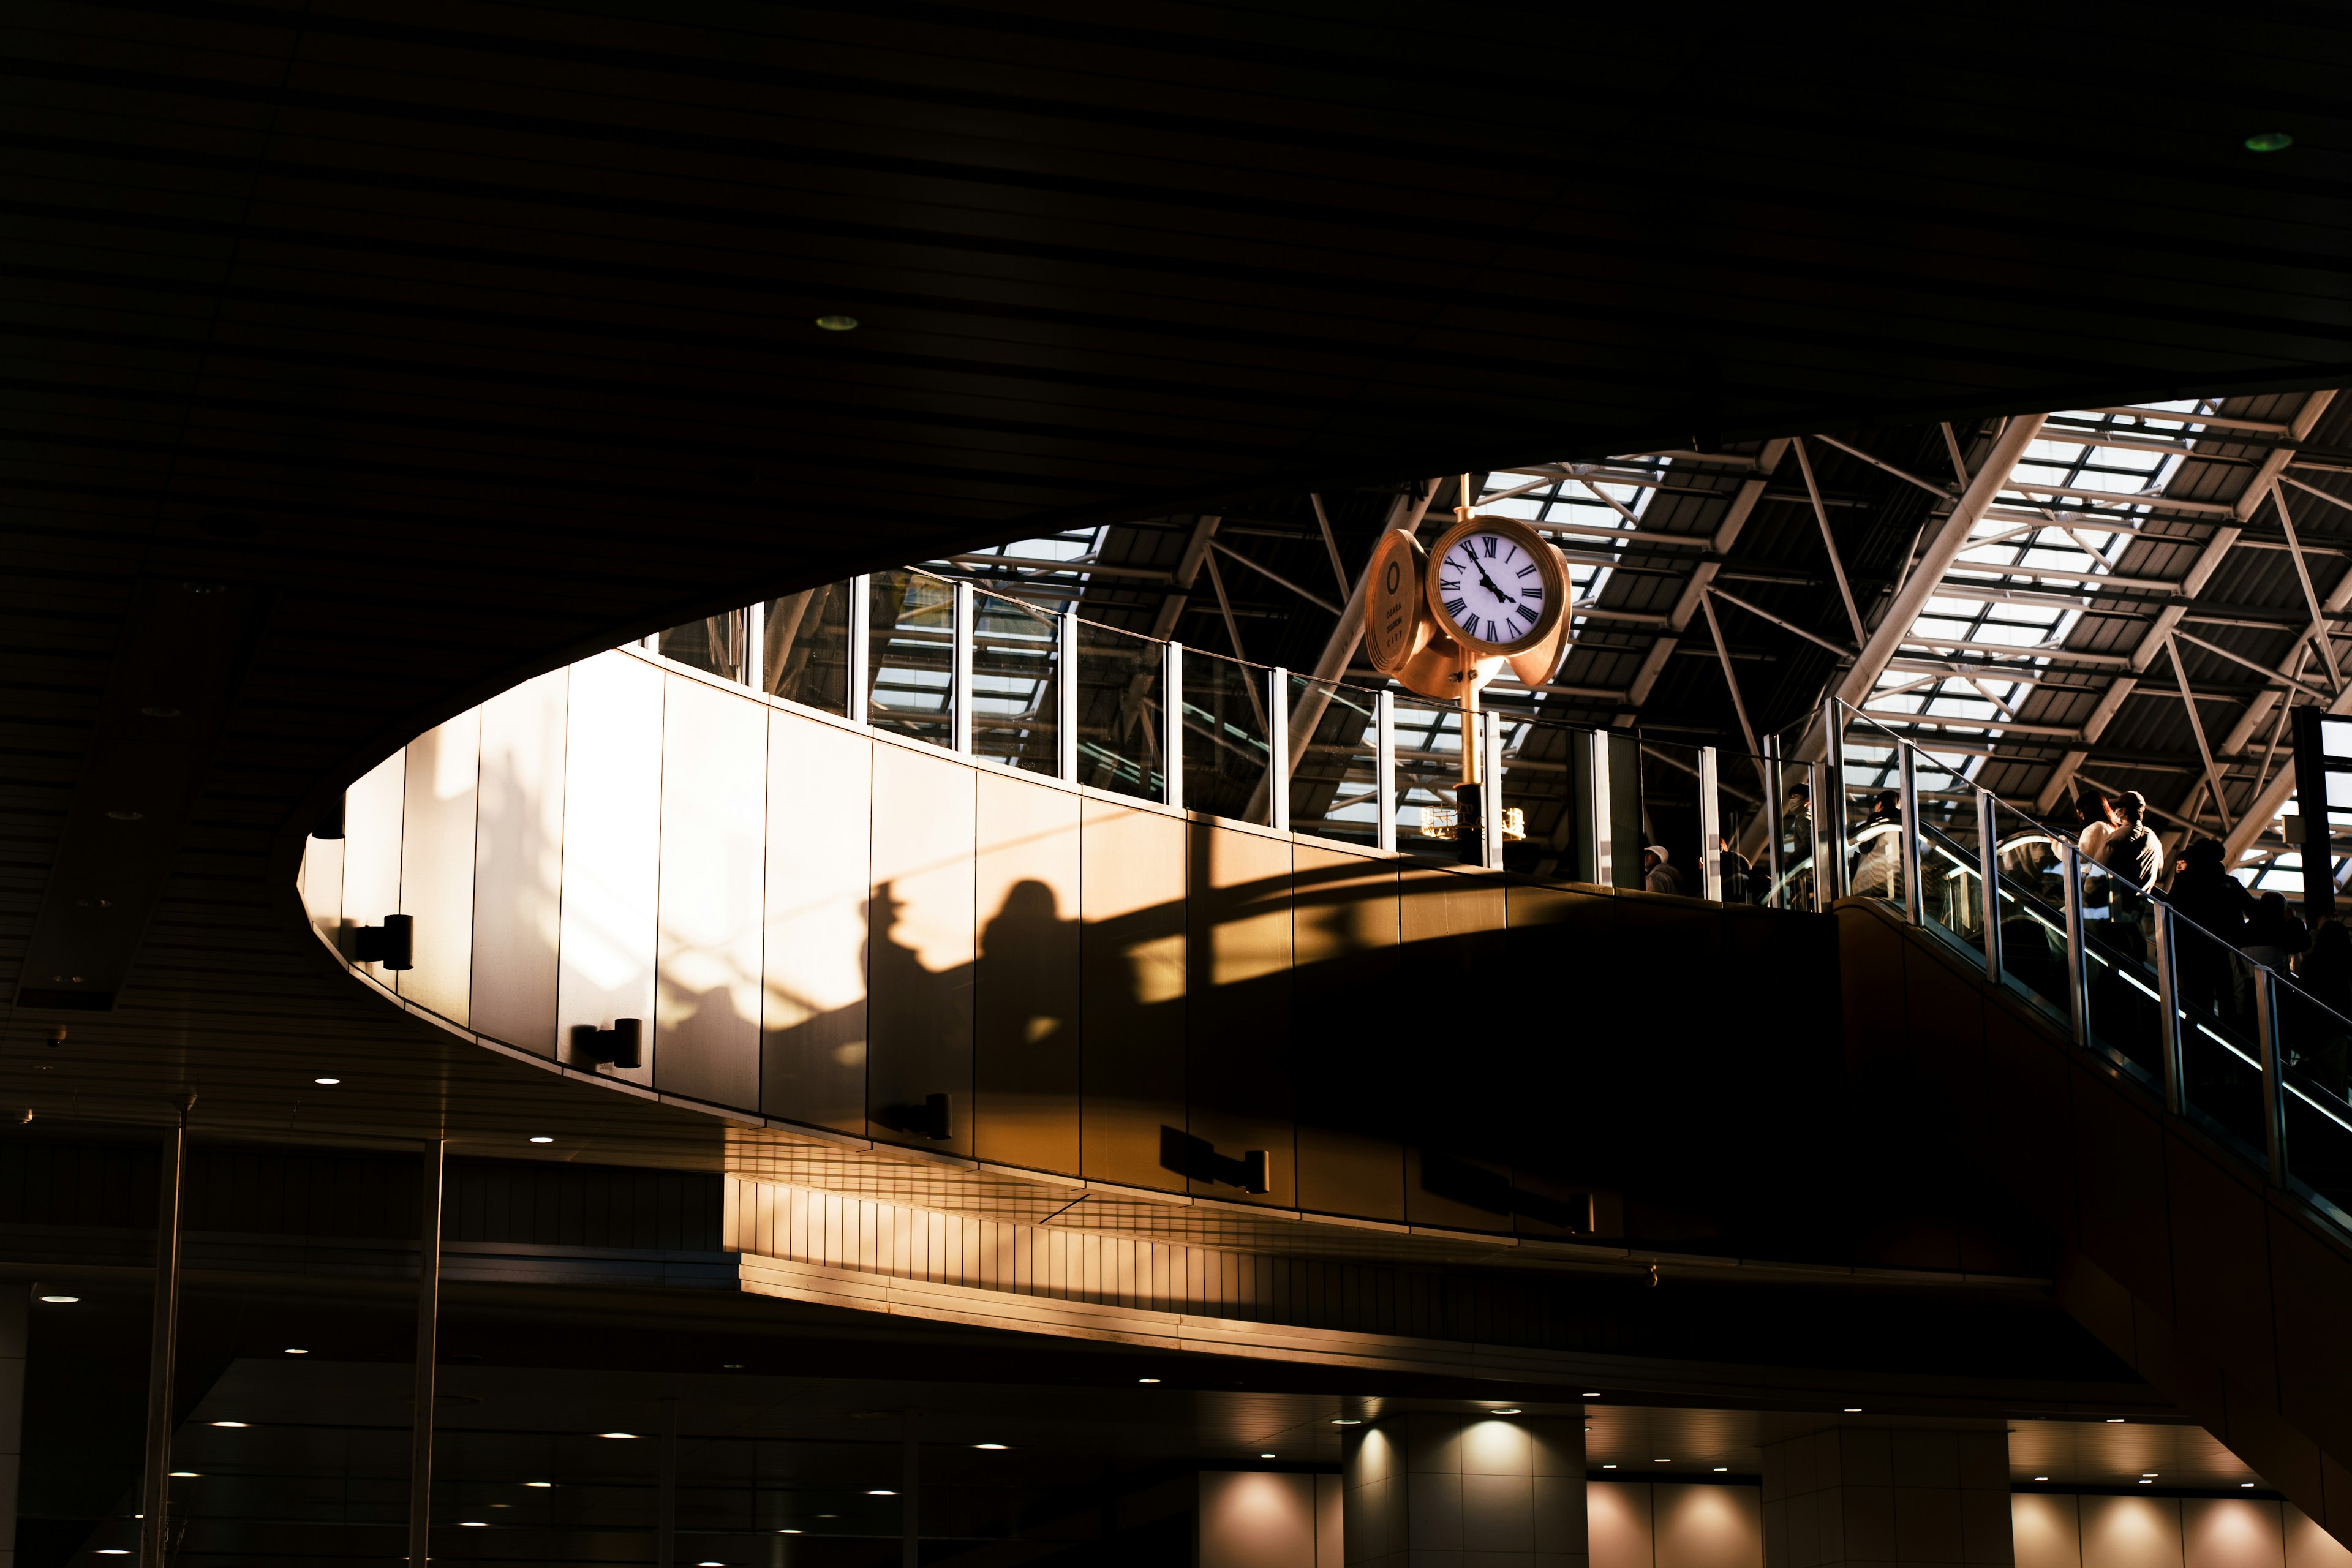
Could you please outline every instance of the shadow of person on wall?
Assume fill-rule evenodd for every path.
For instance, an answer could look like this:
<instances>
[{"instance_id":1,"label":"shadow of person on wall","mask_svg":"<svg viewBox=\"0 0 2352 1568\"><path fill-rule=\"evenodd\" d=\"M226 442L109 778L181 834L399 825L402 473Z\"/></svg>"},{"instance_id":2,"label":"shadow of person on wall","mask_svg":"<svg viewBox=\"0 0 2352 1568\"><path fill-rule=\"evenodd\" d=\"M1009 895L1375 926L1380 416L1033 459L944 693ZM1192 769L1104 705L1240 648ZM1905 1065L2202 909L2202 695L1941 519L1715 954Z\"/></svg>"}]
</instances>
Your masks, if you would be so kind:
<instances>
[{"instance_id":1,"label":"shadow of person on wall","mask_svg":"<svg viewBox=\"0 0 2352 1568\"><path fill-rule=\"evenodd\" d=\"M974 983L976 1089L989 1099L992 1127L1001 1126L1014 1144L1054 1136L1047 1129L1066 1121L1073 1137L1081 1070L1079 1014L1079 922L1063 919L1055 889L1038 879L1024 879L1014 884L981 931ZM1060 1158L1075 1159L1075 1148Z\"/></svg>"},{"instance_id":2,"label":"shadow of person on wall","mask_svg":"<svg viewBox=\"0 0 2352 1568\"><path fill-rule=\"evenodd\" d=\"M946 1141L929 1097L942 1093L969 1098L972 973L969 964L936 971L925 965L919 951L898 936L907 907L887 880L875 886L864 910L867 933L864 955L866 973L870 1039L890 1041L890 1049L869 1056L868 1116L885 1128L934 1141Z\"/></svg>"}]
</instances>

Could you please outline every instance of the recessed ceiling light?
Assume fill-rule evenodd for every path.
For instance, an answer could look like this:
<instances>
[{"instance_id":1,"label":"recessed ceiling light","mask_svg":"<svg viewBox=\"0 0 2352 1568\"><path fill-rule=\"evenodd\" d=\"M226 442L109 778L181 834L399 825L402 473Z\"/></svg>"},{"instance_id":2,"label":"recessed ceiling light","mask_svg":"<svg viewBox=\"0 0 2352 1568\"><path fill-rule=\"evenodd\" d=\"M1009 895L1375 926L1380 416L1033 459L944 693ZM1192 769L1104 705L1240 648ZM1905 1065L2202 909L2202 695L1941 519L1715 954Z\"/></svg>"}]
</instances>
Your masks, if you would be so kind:
<instances>
[{"instance_id":1,"label":"recessed ceiling light","mask_svg":"<svg viewBox=\"0 0 2352 1568\"><path fill-rule=\"evenodd\" d=\"M1604 1469L1613 1469L1619 1467L1613 1463L1605 1463L1601 1467Z\"/></svg>"},{"instance_id":2,"label":"recessed ceiling light","mask_svg":"<svg viewBox=\"0 0 2352 1568\"><path fill-rule=\"evenodd\" d=\"M2294 140L2291 134L2282 132L2264 132L2247 137L2243 144L2249 150L2260 153L2268 153L2285 150L2293 145Z\"/></svg>"},{"instance_id":3,"label":"recessed ceiling light","mask_svg":"<svg viewBox=\"0 0 2352 1568\"><path fill-rule=\"evenodd\" d=\"M1862 1413L1862 1407L1843 1407L1843 1413L1852 1414L1855 1414Z\"/></svg>"},{"instance_id":4,"label":"recessed ceiling light","mask_svg":"<svg viewBox=\"0 0 2352 1568\"><path fill-rule=\"evenodd\" d=\"M1006 1449L1008 1446L1001 1443L984 1442L972 1445L974 1448L982 1450L998 1451Z\"/></svg>"},{"instance_id":5,"label":"recessed ceiling light","mask_svg":"<svg viewBox=\"0 0 2352 1568\"><path fill-rule=\"evenodd\" d=\"M487 1521L460 1521L460 1528L488 1528Z\"/></svg>"},{"instance_id":6,"label":"recessed ceiling light","mask_svg":"<svg viewBox=\"0 0 2352 1568\"><path fill-rule=\"evenodd\" d=\"M167 1473L172 1479L200 1479L200 1473L190 1471L173 1471Z\"/></svg>"},{"instance_id":7,"label":"recessed ceiling light","mask_svg":"<svg viewBox=\"0 0 2352 1568\"><path fill-rule=\"evenodd\" d=\"M310 1352L306 1349L295 1347L287 1347L283 1352L289 1355L306 1355Z\"/></svg>"},{"instance_id":8,"label":"recessed ceiling light","mask_svg":"<svg viewBox=\"0 0 2352 1568\"><path fill-rule=\"evenodd\" d=\"M1672 1462L1669 1458L1654 1458L1654 1463L1660 1464L1664 1464Z\"/></svg>"},{"instance_id":9,"label":"recessed ceiling light","mask_svg":"<svg viewBox=\"0 0 2352 1568\"><path fill-rule=\"evenodd\" d=\"M1490 1414L1497 1415L1515 1415L1524 1414L1520 1407L1502 1407L1492 1410Z\"/></svg>"},{"instance_id":10,"label":"recessed ceiling light","mask_svg":"<svg viewBox=\"0 0 2352 1568\"><path fill-rule=\"evenodd\" d=\"M535 1480L523 1483L524 1487L535 1489L549 1489L552 1487L553 1483L542 1480Z\"/></svg>"},{"instance_id":11,"label":"recessed ceiling light","mask_svg":"<svg viewBox=\"0 0 2352 1568\"><path fill-rule=\"evenodd\" d=\"M724 1564L715 1560L705 1560L698 1564L697 1568L725 1568Z\"/></svg>"},{"instance_id":12,"label":"recessed ceiling light","mask_svg":"<svg viewBox=\"0 0 2352 1568\"><path fill-rule=\"evenodd\" d=\"M1272 1452L1261 1452L1258 1457L1262 1458L1274 1458L1277 1457L1276 1453Z\"/></svg>"},{"instance_id":13,"label":"recessed ceiling light","mask_svg":"<svg viewBox=\"0 0 2352 1568\"><path fill-rule=\"evenodd\" d=\"M1334 1418L1329 1424L1338 1426L1360 1426L1363 1424L1360 1418Z\"/></svg>"},{"instance_id":14,"label":"recessed ceiling light","mask_svg":"<svg viewBox=\"0 0 2352 1568\"><path fill-rule=\"evenodd\" d=\"M1137 1383L1144 1384L1155 1384L1160 1383L1161 1379L1155 1377L1139 1377Z\"/></svg>"},{"instance_id":15,"label":"recessed ceiling light","mask_svg":"<svg viewBox=\"0 0 2352 1568\"><path fill-rule=\"evenodd\" d=\"M40 1298L42 1302L51 1304L75 1304L81 1299L77 1296L67 1294L47 1294Z\"/></svg>"},{"instance_id":16,"label":"recessed ceiling light","mask_svg":"<svg viewBox=\"0 0 2352 1568\"><path fill-rule=\"evenodd\" d=\"M2105 1418L2106 1424L2124 1424L2126 1418L2118 1417Z\"/></svg>"},{"instance_id":17,"label":"recessed ceiling light","mask_svg":"<svg viewBox=\"0 0 2352 1568\"><path fill-rule=\"evenodd\" d=\"M1587 1391L1581 1394L1581 1397L1588 1398L1598 1398L1602 1396L1598 1391Z\"/></svg>"},{"instance_id":18,"label":"recessed ceiling light","mask_svg":"<svg viewBox=\"0 0 2352 1568\"><path fill-rule=\"evenodd\" d=\"M630 1432L621 1431L613 1431L597 1434L600 1437L610 1439L635 1439L637 1435Z\"/></svg>"},{"instance_id":19,"label":"recessed ceiling light","mask_svg":"<svg viewBox=\"0 0 2352 1568\"><path fill-rule=\"evenodd\" d=\"M2152 1480L2144 1479L2137 1482L2137 1484L2145 1486L2152 1485Z\"/></svg>"},{"instance_id":20,"label":"recessed ceiling light","mask_svg":"<svg viewBox=\"0 0 2352 1568\"><path fill-rule=\"evenodd\" d=\"M2051 1479L2046 1476L2036 1476L2032 1479L2038 1482L2046 1482Z\"/></svg>"},{"instance_id":21,"label":"recessed ceiling light","mask_svg":"<svg viewBox=\"0 0 2352 1568\"><path fill-rule=\"evenodd\" d=\"M1727 1473L1728 1467L1713 1467L1714 1473Z\"/></svg>"},{"instance_id":22,"label":"recessed ceiling light","mask_svg":"<svg viewBox=\"0 0 2352 1568\"><path fill-rule=\"evenodd\" d=\"M877 1497L894 1497L898 1495L896 1490L886 1489L872 1489L867 1490L866 1495Z\"/></svg>"},{"instance_id":23,"label":"recessed ceiling light","mask_svg":"<svg viewBox=\"0 0 2352 1568\"><path fill-rule=\"evenodd\" d=\"M781 1528L775 1532L787 1535L803 1533L799 1528Z\"/></svg>"},{"instance_id":24,"label":"recessed ceiling light","mask_svg":"<svg viewBox=\"0 0 2352 1568\"><path fill-rule=\"evenodd\" d=\"M211 1422L212 1426L218 1428L246 1428L249 1424L239 1421L226 1420Z\"/></svg>"},{"instance_id":25,"label":"recessed ceiling light","mask_svg":"<svg viewBox=\"0 0 2352 1568\"><path fill-rule=\"evenodd\" d=\"M313 1082L318 1085L324 1086L338 1086L341 1081L340 1078L329 1076L314 1078Z\"/></svg>"},{"instance_id":26,"label":"recessed ceiling light","mask_svg":"<svg viewBox=\"0 0 2352 1568\"><path fill-rule=\"evenodd\" d=\"M97 1555L129 1555L128 1549L113 1548L107 1549L98 1549Z\"/></svg>"},{"instance_id":27,"label":"recessed ceiling light","mask_svg":"<svg viewBox=\"0 0 2352 1568\"><path fill-rule=\"evenodd\" d=\"M2251 1489L2254 1487L2255 1483L2252 1481L2240 1483L2241 1487L2246 1489Z\"/></svg>"},{"instance_id":28,"label":"recessed ceiling light","mask_svg":"<svg viewBox=\"0 0 2352 1568\"><path fill-rule=\"evenodd\" d=\"M860 324L856 318L843 314L828 314L815 318L814 324L822 330L838 332L856 329Z\"/></svg>"},{"instance_id":29,"label":"recessed ceiling light","mask_svg":"<svg viewBox=\"0 0 2352 1568\"><path fill-rule=\"evenodd\" d=\"M534 1135L529 1138L529 1142L534 1144L549 1144L555 1141L551 1136L544 1135Z\"/></svg>"},{"instance_id":30,"label":"recessed ceiling light","mask_svg":"<svg viewBox=\"0 0 2352 1568\"><path fill-rule=\"evenodd\" d=\"M2141 1472L2142 1477L2149 1479L2154 1479L2159 1476L2160 1472Z\"/></svg>"}]
</instances>

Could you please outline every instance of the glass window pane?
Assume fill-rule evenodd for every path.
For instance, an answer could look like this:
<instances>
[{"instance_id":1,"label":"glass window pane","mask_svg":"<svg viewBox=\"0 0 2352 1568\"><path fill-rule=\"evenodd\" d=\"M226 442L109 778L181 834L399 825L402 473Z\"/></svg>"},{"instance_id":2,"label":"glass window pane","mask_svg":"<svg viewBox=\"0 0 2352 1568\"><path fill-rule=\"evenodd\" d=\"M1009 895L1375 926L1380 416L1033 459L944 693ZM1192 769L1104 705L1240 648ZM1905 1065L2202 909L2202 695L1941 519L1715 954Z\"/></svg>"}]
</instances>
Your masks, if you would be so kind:
<instances>
[{"instance_id":1,"label":"glass window pane","mask_svg":"<svg viewBox=\"0 0 2352 1568\"><path fill-rule=\"evenodd\" d=\"M1370 845L1377 843L1378 794L1375 693L1364 689L1292 675L1289 679L1292 754L1297 759L1289 775L1290 824L1293 831Z\"/></svg>"},{"instance_id":2,"label":"glass window pane","mask_svg":"<svg viewBox=\"0 0 2352 1568\"><path fill-rule=\"evenodd\" d=\"M948 581L906 568L873 574L869 581L868 675L870 720L876 729L950 748L950 744L953 591Z\"/></svg>"},{"instance_id":3,"label":"glass window pane","mask_svg":"<svg viewBox=\"0 0 2352 1568\"><path fill-rule=\"evenodd\" d=\"M1264 668L1187 648L1184 655L1182 718L1183 800L1186 808L1256 825L1271 822L1266 672Z\"/></svg>"},{"instance_id":4,"label":"glass window pane","mask_svg":"<svg viewBox=\"0 0 2352 1568\"><path fill-rule=\"evenodd\" d=\"M658 651L665 657L734 681L742 679L744 612L739 609L668 629L657 636Z\"/></svg>"},{"instance_id":5,"label":"glass window pane","mask_svg":"<svg viewBox=\"0 0 2352 1568\"><path fill-rule=\"evenodd\" d=\"M765 607L762 668L767 690L774 696L835 714L848 713L848 628L852 584L843 581L769 602Z\"/></svg>"},{"instance_id":6,"label":"glass window pane","mask_svg":"<svg viewBox=\"0 0 2352 1568\"><path fill-rule=\"evenodd\" d=\"M1023 770L1051 775L1057 772L1057 717L1060 672L1058 618L1050 612L1009 597L977 591L973 595L976 624L973 657L973 727L975 753Z\"/></svg>"},{"instance_id":7,"label":"glass window pane","mask_svg":"<svg viewBox=\"0 0 2352 1568\"><path fill-rule=\"evenodd\" d=\"M1150 800L1162 800L1162 643L1082 620L1078 626L1079 780L1086 784Z\"/></svg>"}]
</instances>

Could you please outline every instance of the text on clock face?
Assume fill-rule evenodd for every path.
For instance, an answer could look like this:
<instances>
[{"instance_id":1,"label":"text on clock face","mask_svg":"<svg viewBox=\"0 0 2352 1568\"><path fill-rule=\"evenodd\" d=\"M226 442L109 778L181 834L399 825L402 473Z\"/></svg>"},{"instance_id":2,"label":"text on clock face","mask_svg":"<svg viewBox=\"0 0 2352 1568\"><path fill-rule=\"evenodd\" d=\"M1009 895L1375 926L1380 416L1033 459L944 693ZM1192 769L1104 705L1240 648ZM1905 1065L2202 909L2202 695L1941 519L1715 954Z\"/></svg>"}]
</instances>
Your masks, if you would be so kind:
<instances>
[{"instance_id":1,"label":"text on clock face","mask_svg":"<svg viewBox=\"0 0 2352 1568\"><path fill-rule=\"evenodd\" d=\"M1545 591L1539 566L1515 542L1500 533L1478 532L1458 539L1443 558L1438 568L1438 585L1447 615L1466 636L1492 643L1512 643L1531 634L1543 615Z\"/></svg>"}]
</instances>

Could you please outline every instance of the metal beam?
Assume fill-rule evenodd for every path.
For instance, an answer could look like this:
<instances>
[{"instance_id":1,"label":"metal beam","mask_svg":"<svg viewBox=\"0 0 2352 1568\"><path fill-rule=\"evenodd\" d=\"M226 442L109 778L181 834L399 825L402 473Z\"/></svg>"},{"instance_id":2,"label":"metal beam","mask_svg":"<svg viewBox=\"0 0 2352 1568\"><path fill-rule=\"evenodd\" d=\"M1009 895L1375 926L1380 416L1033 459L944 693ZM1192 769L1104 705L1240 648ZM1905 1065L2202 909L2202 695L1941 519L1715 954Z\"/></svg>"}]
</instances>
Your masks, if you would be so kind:
<instances>
[{"instance_id":1,"label":"metal beam","mask_svg":"<svg viewBox=\"0 0 2352 1568\"><path fill-rule=\"evenodd\" d=\"M1697 563L1670 613L1664 619L1664 629L1654 642L1627 688L1628 709L1638 710L1646 700L1721 568L1719 560ZM1790 444L1785 438L1766 442L1753 462L1755 475L1743 480L1733 495L1709 544L1712 556L1727 555L1747 524ZM1631 614L1578 609L1594 618L1632 619ZM1631 725L1635 715L1630 712L1619 716L1619 724Z\"/></svg>"},{"instance_id":2,"label":"metal beam","mask_svg":"<svg viewBox=\"0 0 2352 1568\"><path fill-rule=\"evenodd\" d=\"M2226 831L2232 826L2225 788L2197 709L2195 696L2189 686L2175 640L2168 637L2165 647L2173 667L2190 727L2204 767L2206 780L2212 792L2216 806Z\"/></svg>"},{"instance_id":3,"label":"metal beam","mask_svg":"<svg viewBox=\"0 0 2352 1568\"><path fill-rule=\"evenodd\" d=\"M1810 501L1820 529L1840 594L1853 631L1854 647L1859 648L1866 640L1866 632L1853 597L1802 438L1795 438L1791 444ZM1951 447L1956 468L1964 468L1956 443ZM1942 426L1948 443L1953 439L1949 425Z\"/></svg>"}]
</instances>

